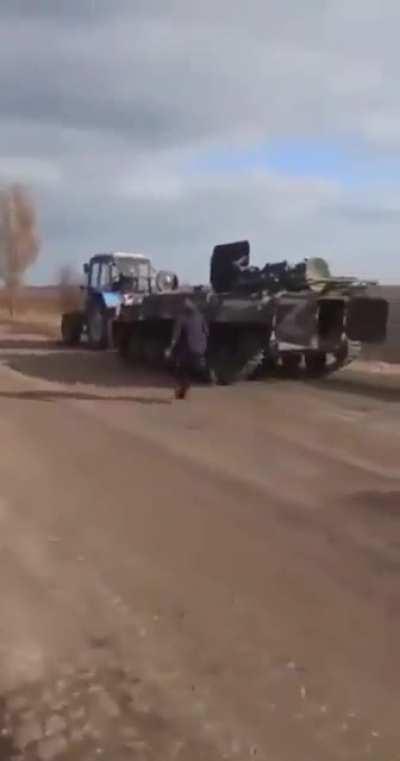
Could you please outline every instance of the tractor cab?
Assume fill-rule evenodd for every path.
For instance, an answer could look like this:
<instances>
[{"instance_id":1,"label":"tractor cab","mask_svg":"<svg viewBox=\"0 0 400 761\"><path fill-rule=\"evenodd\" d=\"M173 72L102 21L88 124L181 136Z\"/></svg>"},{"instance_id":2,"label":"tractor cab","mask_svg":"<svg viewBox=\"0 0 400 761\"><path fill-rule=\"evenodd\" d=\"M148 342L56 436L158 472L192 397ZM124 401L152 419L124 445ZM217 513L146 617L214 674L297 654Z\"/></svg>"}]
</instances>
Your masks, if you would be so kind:
<instances>
[{"instance_id":1,"label":"tractor cab","mask_svg":"<svg viewBox=\"0 0 400 761\"><path fill-rule=\"evenodd\" d=\"M115 294L117 297L128 293L145 295L151 292L152 288L153 270L150 260L143 255L122 253L114 253L112 254L99 254L92 257L89 262L84 265L84 271L87 277L87 287L89 293Z\"/></svg>"},{"instance_id":2,"label":"tractor cab","mask_svg":"<svg viewBox=\"0 0 400 761\"><path fill-rule=\"evenodd\" d=\"M150 260L144 255L118 252L104 254L95 254L84 267L84 271L87 277L86 296L86 302L84 310L85 323L89 344L92 348L106 348L112 344L112 325L123 304L141 303L152 290L153 269Z\"/></svg>"}]
</instances>

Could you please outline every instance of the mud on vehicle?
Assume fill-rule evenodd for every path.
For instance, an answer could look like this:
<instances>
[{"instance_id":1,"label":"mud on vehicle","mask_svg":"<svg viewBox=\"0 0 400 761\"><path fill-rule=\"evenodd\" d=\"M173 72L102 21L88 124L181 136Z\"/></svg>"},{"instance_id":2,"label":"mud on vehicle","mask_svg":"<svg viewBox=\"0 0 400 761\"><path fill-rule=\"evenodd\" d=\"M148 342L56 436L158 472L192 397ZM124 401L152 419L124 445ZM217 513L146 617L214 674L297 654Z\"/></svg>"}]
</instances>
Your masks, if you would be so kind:
<instances>
[{"instance_id":1,"label":"mud on vehicle","mask_svg":"<svg viewBox=\"0 0 400 761\"><path fill-rule=\"evenodd\" d=\"M389 306L385 299L369 296L368 283L352 277L331 277L327 263L321 259L309 259L292 266L286 262L268 263L262 268L250 266L250 245L246 241L216 246L211 257L210 285L181 290L167 288L161 293L150 293L139 302L122 305L114 325L114 336L121 356L136 363L162 364L164 352L170 341L174 321L181 312L184 299L189 295L207 319L210 332L208 362L217 380L225 384L260 376L272 366L280 365L288 374L296 375L301 366L309 376L320 376L337 369L354 359L362 343L378 343L385 340Z\"/></svg>"}]
</instances>

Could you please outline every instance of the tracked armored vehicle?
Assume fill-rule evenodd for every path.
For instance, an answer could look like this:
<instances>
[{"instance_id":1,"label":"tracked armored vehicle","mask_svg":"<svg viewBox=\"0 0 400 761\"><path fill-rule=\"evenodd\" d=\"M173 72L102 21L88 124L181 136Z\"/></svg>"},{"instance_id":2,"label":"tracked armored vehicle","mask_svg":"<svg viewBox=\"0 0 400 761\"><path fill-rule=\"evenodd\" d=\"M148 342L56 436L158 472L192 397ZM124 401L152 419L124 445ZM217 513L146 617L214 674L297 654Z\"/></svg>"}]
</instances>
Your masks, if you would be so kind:
<instances>
[{"instance_id":1,"label":"tracked armored vehicle","mask_svg":"<svg viewBox=\"0 0 400 761\"><path fill-rule=\"evenodd\" d=\"M262 268L250 267L250 244L245 241L216 246L211 257L210 285L150 294L133 304L123 304L114 326L116 343L122 356L134 361L157 365L162 363L165 349L169 343L174 321L181 311L184 299L189 296L197 305L208 321L210 332L208 361L220 383L229 383L262 375L270 366L281 366L287 373L297 374L301 366L306 374L320 376L340 368L352 360L363 343L378 343L385 340L389 304L383 299L368 295L368 283L352 277L332 277L326 262L321 259L309 259L292 266L285 261L267 264Z\"/></svg>"}]
</instances>

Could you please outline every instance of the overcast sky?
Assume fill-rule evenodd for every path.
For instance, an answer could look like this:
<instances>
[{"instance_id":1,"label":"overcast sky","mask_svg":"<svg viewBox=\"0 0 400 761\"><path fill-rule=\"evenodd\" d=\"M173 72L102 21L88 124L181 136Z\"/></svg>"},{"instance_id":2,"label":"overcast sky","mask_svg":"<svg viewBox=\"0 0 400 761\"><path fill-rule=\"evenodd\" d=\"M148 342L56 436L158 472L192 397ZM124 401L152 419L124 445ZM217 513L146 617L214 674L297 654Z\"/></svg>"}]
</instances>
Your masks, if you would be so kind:
<instances>
[{"instance_id":1,"label":"overcast sky","mask_svg":"<svg viewBox=\"0 0 400 761\"><path fill-rule=\"evenodd\" d=\"M26 181L36 194L41 224L42 254L31 276L35 282L55 281L60 266L69 261L80 267L85 258L96 251L127 250L149 253L157 266L175 269L185 280L202 281L207 278L209 256L214 243L249 238L255 263L286 258L293 261L312 255L326 256L335 272L375 277L387 282L400 281L400 128L399 47L400 5L397 0L136 0L0 0L0 181Z\"/></svg>"}]
</instances>

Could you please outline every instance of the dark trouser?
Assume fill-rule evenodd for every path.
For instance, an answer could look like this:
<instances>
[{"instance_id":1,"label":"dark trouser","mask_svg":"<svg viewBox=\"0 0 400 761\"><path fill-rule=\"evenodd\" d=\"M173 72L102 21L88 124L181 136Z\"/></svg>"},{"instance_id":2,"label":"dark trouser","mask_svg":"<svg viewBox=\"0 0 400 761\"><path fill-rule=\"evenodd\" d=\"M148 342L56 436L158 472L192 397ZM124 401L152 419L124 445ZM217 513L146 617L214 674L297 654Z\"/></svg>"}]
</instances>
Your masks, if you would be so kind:
<instances>
[{"instance_id":1,"label":"dark trouser","mask_svg":"<svg viewBox=\"0 0 400 761\"><path fill-rule=\"evenodd\" d=\"M204 381L208 381L208 375L206 361L204 355L190 352L183 352L177 355L176 377L178 388L184 393L188 390L193 379L198 379Z\"/></svg>"}]
</instances>

